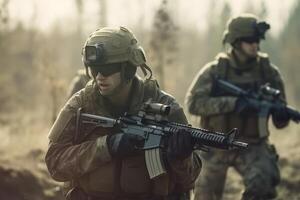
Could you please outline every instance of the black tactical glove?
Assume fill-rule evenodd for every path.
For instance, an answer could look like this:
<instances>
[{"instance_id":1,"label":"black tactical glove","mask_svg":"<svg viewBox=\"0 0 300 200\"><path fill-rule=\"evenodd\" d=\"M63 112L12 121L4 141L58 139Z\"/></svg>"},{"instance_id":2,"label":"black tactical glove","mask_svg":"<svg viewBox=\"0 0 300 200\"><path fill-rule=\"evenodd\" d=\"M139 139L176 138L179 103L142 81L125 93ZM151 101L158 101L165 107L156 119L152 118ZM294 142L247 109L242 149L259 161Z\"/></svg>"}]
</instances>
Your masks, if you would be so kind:
<instances>
[{"instance_id":1,"label":"black tactical glove","mask_svg":"<svg viewBox=\"0 0 300 200\"><path fill-rule=\"evenodd\" d=\"M277 107L272 110L272 115L273 121L279 122L282 123L287 123L290 119L290 117L287 111L286 107L282 106L278 107Z\"/></svg>"},{"instance_id":2,"label":"black tactical glove","mask_svg":"<svg viewBox=\"0 0 300 200\"><path fill-rule=\"evenodd\" d=\"M258 111L257 107L251 103L251 101L243 97L239 97L236 102L235 106L235 110L238 114L243 115L248 115L254 113Z\"/></svg>"},{"instance_id":3,"label":"black tactical glove","mask_svg":"<svg viewBox=\"0 0 300 200\"><path fill-rule=\"evenodd\" d=\"M189 133L184 130L179 130L179 131L174 133L169 139L168 141L167 156L169 161L179 160L183 160L187 158L192 154L193 150L194 142L192 141L192 137L190 133Z\"/></svg>"},{"instance_id":4,"label":"black tactical glove","mask_svg":"<svg viewBox=\"0 0 300 200\"><path fill-rule=\"evenodd\" d=\"M108 148L109 151L112 157L115 157L120 158L134 155L139 151L138 147L142 145L144 143L144 139L141 137L136 135L120 133L118 133L116 134L108 135L106 141Z\"/></svg>"}]
</instances>

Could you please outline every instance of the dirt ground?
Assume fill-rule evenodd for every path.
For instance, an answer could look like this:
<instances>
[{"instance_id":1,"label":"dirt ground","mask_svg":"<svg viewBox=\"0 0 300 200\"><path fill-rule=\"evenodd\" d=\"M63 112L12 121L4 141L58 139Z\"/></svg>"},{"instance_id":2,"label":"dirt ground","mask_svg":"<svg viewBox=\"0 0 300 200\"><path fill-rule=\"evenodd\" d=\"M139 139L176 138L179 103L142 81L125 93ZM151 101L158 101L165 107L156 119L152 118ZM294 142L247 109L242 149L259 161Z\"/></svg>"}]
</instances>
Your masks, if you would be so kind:
<instances>
[{"instance_id":1,"label":"dirt ground","mask_svg":"<svg viewBox=\"0 0 300 200\"><path fill-rule=\"evenodd\" d=\"M13 118L18 123L8 124L0 124L0 200L63 200L60 189L59 183L54 182L48 173L44 160L45 153L48 141L47 136L48 130L49 124L41 123L39 117L28 118L30 117L25 118Z\"/></svg>"},{"instance_id":2,"label":"dirt ground","mask_svg":"<svg viewBox=\"0 0 300 200\"><path fill-rule=\"evenodd\" d=\"M0 199L7 200L59 200L63 199L57 183L54 182L49 176L44 163L43 158L44 153L41 149L36 149L25 155L21 157L16 157L12 159L0 159L0 178L1 176L0 185Z\"/></svg>"},{"instance_id":3,"label":"dirt ground","mask_svg":"<svg viewBox=\"0 0 300 200\"><path fill-rule=\"evenodd\" d=\"M43 128L43 126L39 127L35 127L22 133L13 133L18 132L12 127L0 127L0 200L59 200L63 199L60 190L59 183L53 181L49 175L44 162L44 157L47 144L47 134L48 130ZM279 163L281 170L282 180L278 188L278 200L293 200L300 199L300 176L299 172L300 166L300 128L292 123L289 127L280 131L272 131L271 142L275 144L280 155L280 159ZM229 171L224 194L224 200L235 200L240 199L240 195L243 189L242 181L238 174L231 168Z\"/></svg>"},{"instance_id":4,"label":"dirt ground","mask_svg":"<svg viewBox=\"0 0 300 200\"><path fill-rule=\"evenodd\" d=\"M300 200L300 176L299 172L300 166L300 127L293 123L291 123L288 128L281 130L271 130L272 134L270 138L270 142L276 145L277 151L280 157L279 160L279 165L281 172L281 182L277 189L278 196L276 200ZM224 196L223 200L236 200L240 199L243 188L243 184L242 180L237 173L231 168L228 173L228 178L226 183Z\"/></svg>"}]
</instances>

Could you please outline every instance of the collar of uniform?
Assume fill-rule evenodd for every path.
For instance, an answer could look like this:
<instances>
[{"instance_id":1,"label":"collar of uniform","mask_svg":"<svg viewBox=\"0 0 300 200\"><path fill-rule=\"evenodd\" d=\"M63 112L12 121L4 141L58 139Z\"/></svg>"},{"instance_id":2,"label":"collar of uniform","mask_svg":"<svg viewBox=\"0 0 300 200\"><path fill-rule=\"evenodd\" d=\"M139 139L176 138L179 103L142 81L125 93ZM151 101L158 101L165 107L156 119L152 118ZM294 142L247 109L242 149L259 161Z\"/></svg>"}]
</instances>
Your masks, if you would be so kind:
<instances>
[{"instance_id":1,"label":"collar of uniform","mask_svg":"<svg viewBox=\"0 0 300 200\"><path fill-rule=\"evenodd\" d=\"M230 67L231 67L237 70L242 71L247 71L253 69L256 65L257 67L257 65L259 61L259 56L255 57L257 58L251 62L247 63L242 63L244 64L239 63L239 62L236 57L236 55L235 57L232 49L231 51L227 53L227 55L229 59Z\"/></svg>"},{"instance_id":2,"label":"collar of uniform","mask_svg":"<svg viewBox=\"0 0 300 200\"><path fill-rule=\"evenodd\" d=\"M144 96L144 84L142 79L137 76L133 78L132 88L130 93L130 97L128 109L127 113L132 114L134 114L138 112L143 102ZM96 114L108 117L115 117L113 116L115 112L112 113L104 97L100 93L96 84L94 80L93 82L89 83L92 87L92 91L93 95L92 94L92 99L94 99L95 108L93 112L96 112L93 114Z\"/></svg>"}]
</instances>

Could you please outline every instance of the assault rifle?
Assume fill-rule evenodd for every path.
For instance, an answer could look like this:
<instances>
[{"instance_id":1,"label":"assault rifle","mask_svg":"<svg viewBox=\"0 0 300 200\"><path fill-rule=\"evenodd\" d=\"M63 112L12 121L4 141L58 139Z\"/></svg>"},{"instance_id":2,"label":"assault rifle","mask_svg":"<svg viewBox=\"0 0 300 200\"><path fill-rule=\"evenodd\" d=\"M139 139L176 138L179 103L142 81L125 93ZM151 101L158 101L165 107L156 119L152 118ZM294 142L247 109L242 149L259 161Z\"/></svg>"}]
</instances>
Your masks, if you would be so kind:
<instances>
[{"instance_id":1,"label":"assault rifle","mask_svg":"<svg viewBox=\"0 0 300 200\"><path fill-rule=\"evenodd\" d=\"M277 89L273 88L268 84L261 86L258 92L247 91L227 81L220 79L216 79L217 87L232 95L239 97L243 97L247 99L250 104L257 108L258 112L259 122L259 131L262 137L267 134L267 121L269 116L273 110L280 108L284 108L288 114L291 120L299 124L300 118L300 112L290 106L286 105L286 104L280 97L281 92Z\"/></svg>"},{"instance_id":2,"label":"assault rifle","mask_svg":"<svg viewBox=\"0 0 300 200\"><path fill-rule=\"evenodd\" d=\"M140 136L145 139L143 145L136 148L145 151L145 157L147 169L149 173L150 178L154 178L166 172L165 169L162 157L162 153L166 148L167 140L173 133L183 129L191 134L193 139L194 149L206 149L209 147L213 147L221 149L231 149L235 148L242 149L246 148L248 144L236 140L235 136L238 130L234 129L227 134L207 130L199 128L195 128L190 125L187 125L171 122L166 119L170 111L170 106L156 103L147 102L142 107L142 108L137 115L124 114L126 115L117 119L84 113L79 109L77 113L77 123L79 126L84 125L90 125L98 127L118 127L124 134L132 134Z\"/></svg>"}]
</instances>

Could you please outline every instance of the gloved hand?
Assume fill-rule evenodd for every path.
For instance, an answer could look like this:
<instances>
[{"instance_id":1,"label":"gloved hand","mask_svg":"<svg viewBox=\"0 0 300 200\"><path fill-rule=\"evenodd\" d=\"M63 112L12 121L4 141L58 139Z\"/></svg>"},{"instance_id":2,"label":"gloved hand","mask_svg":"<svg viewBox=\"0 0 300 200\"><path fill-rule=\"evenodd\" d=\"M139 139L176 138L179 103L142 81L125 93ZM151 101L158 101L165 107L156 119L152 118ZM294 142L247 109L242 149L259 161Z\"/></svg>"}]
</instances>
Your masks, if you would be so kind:
<instances>
[{"instance_id":1,"label":"gloved hand","mask_svg":"<svg viewBox=\"0 0 300 200\"><path fill-rule=\"evenodd\" d=\"M112 157L116 157L119 158L131 156L136 154L139 150L137 147L142 145L144 142L144 138L141 137L136 135L120 133L115 134L109 135L108 136L106 140L106 141L108 148L109 151Z\"/></svg>"},{"instance_id":2,"label":"gloved hand","mask_svg":"<svg viewBox=\"0 0 300 200\"><path fill-rule=\"evenodd\" d=\"M252 113L258 112L257 107L256 107L247 99L243 97L239 97L236 102L235 107L235 111L241 115L246 115Z\"/></svg>"},{"instance_id":3,"label":"gloved hand","mask_svg":"<svg viewBox=\"0 0 300 200\"><path fill-rule=\"evenodd\" d=\"M281 123L285 123L289 121L290 119L290 117L287 111L286 107L282 106L278 107L277 107L273 109L272 110L272 115L273 121L279 122Z\"/></svg>"},{"instance_id":4,"label":"gloved hand","mask_svg":"<svg viewBox=\"0 0 300 200\"><path fill-rule=\"evenodd\" d=\"M179 130L179 131L174 133L169 139L168 141L167 156L169 161L179 160L183 160L187 158L192 154L193 150L194 142L192 141L192 137L190 133L189 133L184 130Z\"/></svg>"}]
</instances>

